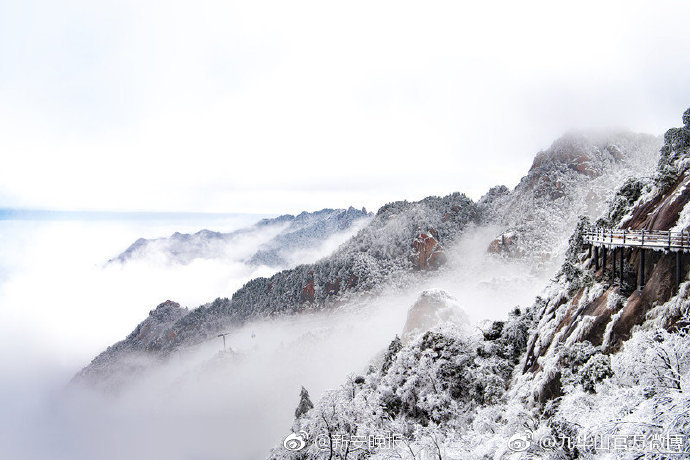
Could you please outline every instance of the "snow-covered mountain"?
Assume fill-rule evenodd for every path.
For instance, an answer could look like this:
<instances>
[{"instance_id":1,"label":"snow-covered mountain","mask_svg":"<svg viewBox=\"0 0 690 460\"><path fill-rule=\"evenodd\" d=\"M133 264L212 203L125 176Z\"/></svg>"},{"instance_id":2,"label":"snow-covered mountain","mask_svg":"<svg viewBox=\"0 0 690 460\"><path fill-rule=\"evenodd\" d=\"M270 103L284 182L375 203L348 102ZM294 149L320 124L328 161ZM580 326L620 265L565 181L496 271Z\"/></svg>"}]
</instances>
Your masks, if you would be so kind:
<instances>
[{"instance_id":1,"label":"snow-covered mountain","mask_svg":"<svg viewBox=\"0 0 690 460\"><path fill-rule=\"evenodd\" d=\"M457 193L444 197L431 197L412 203L406 201L391 203L382 207L368 224L330 256L316 262L281 271L268 278L257 278L247 283L229 298L220 298L191 310L176 321L163 333L150 336L146 342L130 346L133 335L102 352L78 376L78 380L98 381L105 367L108 374L119 368L126 375L135 370L130 364L119 366L122 361L129 362L128 353L133 349L161 359L178 349L193 346L215 338L219 332L239 325L251 319L274 317L279 315L334 308L351 298L371 294L396 284L401 286L442 264L442 244L451 242L478 216L476 204L462 194Z\"/></svg>"},{"instance_id":2,"label":"snow-covered mountain","mask_svg":"<svg viewBox=\"0 0 690 460\"><path fill-rule=\"evenodd\" d=\"M196 259L234 259L253 265L264 265L277 268L288 268L295 265L293 262L303 251L312 249L330 241L336 244L345 241L352 233L365 224L372 216L364 208L360 210L351 207L347 209L325 209L314 212L303 212L295 216L287 214L274 218L263 219L254 225L228 233L217 232L205 229L192 234L177 232L168 237L153 239L139 238L123 252L108 262L126 263L133 260L151 258L172 263L186 264ZM249 253L242 250L248 247Z\"/></svg>"},{"instance_id":3,"label":"snow-covered mountain","mask_svg":"<svg viewBox=\"0 0 690 460\"><path fill-rule=\"evenodd\" d=\"M188 309L180 307L178 303L169 300L162 303L149 312L149 316L143 321L123 340L111 346L92 361L89 366L78 374L77 379L81 381L88 381L96 387L105 391L115 393L127 383L127 379L141 371L151 364L149 353L151 344L169 337L171 327L179 320L189 313Z\"/></svg>"},{"instance_id":4,"label":"snow-covered mountain","mask_svg":"<svg viewBox=\"0 0 690 460\"><path fill-rule=\"evenodd\" d=\"M296 417L292 430L307 442L297 455L280 445L273 450L270 459L366 458L443 458L464 459L533 458L556 459L604 458L639 459L686 458L690 443L690 289L688 258L682 256L683 280L676 289L672 267L675 254L660 252L648 259L645 288L636 290L634 271L628 269L620 282L610 275L610 266L597 269L582 239L581 231L590 221L584 216L568 243L565 260L558 274L529 309L515 309L505 321L497 321L474 333L451 324L439 325L406 345L396 337L382 356L375 358L367 371L357 374L310 405L315 406ZM629 180L618 191L597 223L608 227L653 230L690 230L690 108L683 116L684 127L668 130L654 176ZM625 251L625 267L635 267L640 254L639 248Z\"/></svg>"},{"instance_id":5,"label":"snow-covered mountain","mask_svg":"<svg viewBox=\"0 0 690 460\"><path fill-rule=\"evenodd\" d=\"M357 296L374 294L392 286L409 286L432 275L446 260L445 247L453 244L469 225L497 224L514 232L498 244L500 253L512 238L519 242L507 252L545 259L548 250L558 255L559 239L571 232L577 220L578 213L602 208L626 176L644 174L657 159L657 139L651 136L626 133L603 135L569 135L555 142L549 150L538 154L530 171L513 191L500 187L494 188L477 203L458 193L442 197L429 197L418 202L395 202L383 206L365 226L331 255L315 263L284 270L268 278L257 278L249 282L229 298L220 298L184 313L157 334L147 336L146 340L131 344L133 335L105 351L79 374L92 380L100 378L103 369L110 367L106 374L111 374L132 350L161 358L178 349L193 346L215 338L219 332L257 318L334 308ZM117 258L124 261L150 250L164 251L183 263L193 257L213 257L218 249L215 242L241 237L265 226L279 230L250 260L275 261L285 247L312 242L367 215L352 208L346 211L328 210L262 221L254 227L226 235L203 231L193 235L177 235L161 240L140 240ZM126 364L122 369L126 375L135 368Z\"/></svg>"},{"instance_id":6,"label":"snow-covered mountain","mask_svg":"<svg viewBox=\"0 0 690 460\"><path fill-rule=\"evenodd\" d=\"M388 458L392 456L423 458L422 451L444 458L492 458L511 453L505 441L527 424L540 436L550 426L543 416L552 400L571 387L589 393L614 373L617 359L606 355L611 351L573 339L564 345L546 335L553 326L544 314L546 304L562 308L564 273L585 272L585 267L567 268L581 263L581 248L567 238L578 224L578 214L590 214L610 206L612 215L627 214L638 193L625 191L658 161L658 140L650 136L613 134L608 137L567 136L539 155L530 171L513 191L497 186L477 203L459 193L414 202L400 201L383 206L369 222L328 257L276 273L272 277L252 279L229 298L220 298L191 310L169 301L160 304L130 335L101 353L75 377L74 382L129 397L130 403L151 400L150 387L185 401L202 385L212 399L230 385L253 388L260 379L272 381L250 398L255 402L271 400L270 410L281 406L280 426L291 418L298 401L285 413L285 391L298 383L310 389L314 378L300 382L311 364L331 375L328 386L317 386L313 408L307 391L301 393L292 440L306 439L305 448L298 453L279 445L271 453L272 458ZM512 264L514 260L537 261L543 273L565 251L566 263L549 289L529 308L511 308L507 320L470 326L465 308L482 308L433 287L434 280L453 279L454 269L465 260L462 248L477 232L502 235L487 247L483 260ZM423 293L402 307L410 307L406 321L395 329L385 318L401 309L375 303L397 291L415 292ZM390 435L404 444L393 447L377 445L342 454L342 436L376 439ZM557 354L536 354L536 343L554 344ZM220 334L231 332L231 349L218 351ZM341 387L323 392L348 371L354 371ZM377 307L383 311L375 326L365 326ZM555 372L544 359L566 364ZM340 338L352 349L352 356L338 347ZM671 167L662 177L677 177ZM163 396L151 404L166 404ZM385 334L375 329L385 323ZM244 405L233 401L232 410ZM536 358L538 367L526 363ZM274 437L282 428L271 428ZM559 217L549 221L550 212Z\"/></svg>"},{"instance_id":7,"label":"snow-covered mountain","mask_svg":"<svg viewBox=\"0 0 690 460\"><path fill-rule=\"evenodd\" d=\"M490 246L490 251L512 256L529 257L536 263L552 268L557 267L567 247L567 237L576 226L579 216L586 216L593 219L605 211L608 200L612 198L614 190L628 177L651 175L655 167L659 155L649 153L658 151L662 144L658 137L628 132L582 132L568 134L558 139L546 150L538 153L528 173L511 192L505 187L494 187L480 200L479 205L484 218L488 221L499 224L504 230Z\"/></svg>"}]
</instances>

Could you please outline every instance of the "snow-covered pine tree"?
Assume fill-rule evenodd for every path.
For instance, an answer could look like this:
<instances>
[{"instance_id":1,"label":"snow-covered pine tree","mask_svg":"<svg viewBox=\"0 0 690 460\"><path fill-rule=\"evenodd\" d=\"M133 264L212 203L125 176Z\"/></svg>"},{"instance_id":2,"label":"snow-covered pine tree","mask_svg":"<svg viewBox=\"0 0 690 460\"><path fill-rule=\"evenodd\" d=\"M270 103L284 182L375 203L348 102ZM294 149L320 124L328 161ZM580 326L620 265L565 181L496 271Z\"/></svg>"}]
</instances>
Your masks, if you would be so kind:
<instances>
[{"instance_id":1,"label":"snow-covered pine tree","mask_svg":"<svg viewBox=\"0 0 690 460\"><path fill-rule=\"evenodd\" d=\"M298 419L305 414L314 407L314 406L311 400L308 392L304 386L302 385L300 395L300 400L297 407L295 411L295 418Z\"/></svg>"}]
</instances>

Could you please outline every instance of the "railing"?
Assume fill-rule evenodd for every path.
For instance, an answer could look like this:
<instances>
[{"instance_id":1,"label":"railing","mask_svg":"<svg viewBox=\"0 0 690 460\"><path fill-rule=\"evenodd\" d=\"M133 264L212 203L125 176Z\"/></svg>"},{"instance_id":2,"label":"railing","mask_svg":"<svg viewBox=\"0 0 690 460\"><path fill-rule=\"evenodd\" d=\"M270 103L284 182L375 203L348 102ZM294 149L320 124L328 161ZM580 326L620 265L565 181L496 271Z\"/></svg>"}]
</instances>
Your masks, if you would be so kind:
<instances>
[{"instance_id":1,"label":"railing","mask_svg":"<svg viewBox=\"0 0 690 460\"><path fill-rule=\"evenodd\" d=\"M690 252L690 233L683 231L678 232L664 231L630 230L620 229L609 229L597 227L590 227L583 232L584 242L595 245L634 247L642 247L651 249Z\"/></svg>"}]
</instances>

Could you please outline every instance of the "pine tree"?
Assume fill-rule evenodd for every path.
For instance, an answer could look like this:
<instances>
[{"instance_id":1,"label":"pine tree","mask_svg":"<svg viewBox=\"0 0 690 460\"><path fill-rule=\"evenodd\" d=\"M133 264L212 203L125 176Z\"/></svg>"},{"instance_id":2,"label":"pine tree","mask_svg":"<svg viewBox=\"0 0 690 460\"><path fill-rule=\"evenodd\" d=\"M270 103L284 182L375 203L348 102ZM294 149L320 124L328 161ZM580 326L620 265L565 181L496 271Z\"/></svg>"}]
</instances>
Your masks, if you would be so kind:
<instances>
[{"instance_id":1,"label":"pine tree","mask_svg":"<svg viewBox=\"0 0 690 460\"><path fill-rule=\"evenodd\" d=\"M302 385L300 395L300 400L298 405L295 411L295 418L298 419L305 414L314 407L313 403L310 399L308 391Z\"/></svg>"},{"instance_id":2,"label":"pine tree","mask_svg":"<svg viewBox=\"0 0 690 460\"><path fill-rule=\"evenodd\" d=\"M400 339L396 334L396 336L389 346L382 365L382 372L385 374L393 363L393 359L394 360L397 354L403 347Z\"/></svg>"}]
</instances>

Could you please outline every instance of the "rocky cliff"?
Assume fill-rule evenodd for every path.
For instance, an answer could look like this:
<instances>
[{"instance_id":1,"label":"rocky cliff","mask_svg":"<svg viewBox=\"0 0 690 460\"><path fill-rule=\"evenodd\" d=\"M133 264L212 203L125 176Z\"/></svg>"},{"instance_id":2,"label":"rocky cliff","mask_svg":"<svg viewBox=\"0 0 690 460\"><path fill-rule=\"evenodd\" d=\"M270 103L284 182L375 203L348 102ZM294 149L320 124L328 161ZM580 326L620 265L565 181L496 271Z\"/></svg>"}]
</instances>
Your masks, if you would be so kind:
<instances>
[{"instance_id":1,"label":"rocky cliff","mask_svg":"<svg viewBox=\"0 0 690 460\"><path fill-rule=\"evenodd\" d=\"M627 249L623 250L624 276L622 280L612 273L613 258L608 256L608 263L597 268L577 231L572 238L565 262L554 284L549 287L551 294L543 299L537 331L531 339L525 361L524 372L544 373L543 387L538 390L543 401L558 393L557 372L546 363L554 364L552 359L561 344L585 341L607 352L617 351L623 342L631 337L633 329L653 317L660 326L669 327L679 320L678 296L685 297L685 290L677 291L675 276L676 253L647 250L643 286L638 290L640 249ZM597 221L597 225L620 229L641 230L688 230L690 226L686 206L690 200L690 175L689 170L690 127L687 123L683 128L675 128L667 132L656 172L652 177L630 179L618 190L607 212ZM682 273L687 274L689 258L681 254ZM583 219L581 227L590 223ZM690 109L683 118L686 123ZM620 270L619 255L616 261Z\"/></svg>"},{"instance_id":2,"label":"rocky cliff","mask_svg":"<svg viewBox=\"0 0 690 460\"><path fill-rule=\"evenodd\" d=\"M529 257L538 265L545 265L550 268L557 267L567 247L567 237L575 227L579 216L586 216L594 219L604 212L607 200L611 199L615 190L627 177L648 175L652 173L658 159L657 153L662 142L656 137L626 132L584 132L568 134L557 140L547 149L537 154L528 173L512 191L504 187L495 187L479 201L480 211L486 220L499 224L504 229L489 247L490 252L516 257Z\"/></svg>"}]
</instances>

